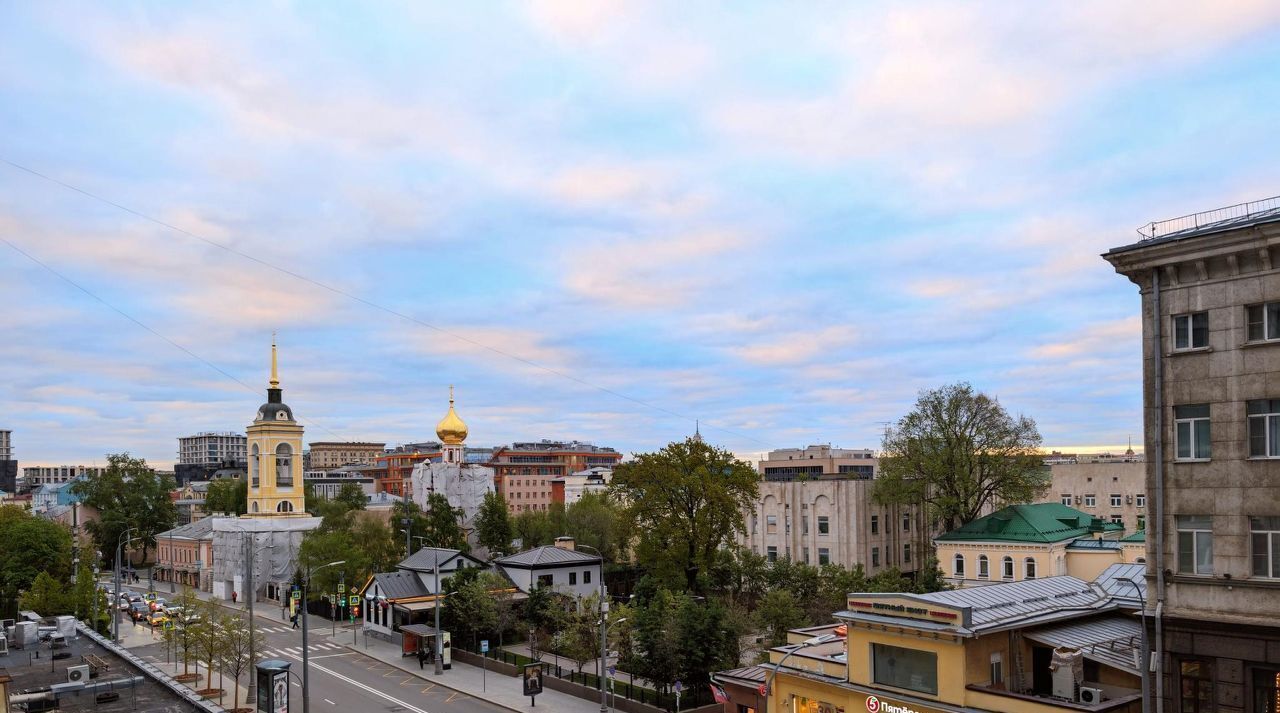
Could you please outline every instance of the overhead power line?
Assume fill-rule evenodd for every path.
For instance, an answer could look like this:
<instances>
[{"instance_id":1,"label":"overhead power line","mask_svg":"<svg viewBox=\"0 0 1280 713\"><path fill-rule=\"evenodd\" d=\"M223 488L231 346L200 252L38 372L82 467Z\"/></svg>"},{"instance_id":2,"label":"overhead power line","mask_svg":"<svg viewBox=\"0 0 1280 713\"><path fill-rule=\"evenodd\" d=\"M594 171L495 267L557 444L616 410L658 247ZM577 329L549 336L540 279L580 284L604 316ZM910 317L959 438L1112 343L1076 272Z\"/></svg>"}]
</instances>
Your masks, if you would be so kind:
<instances>
[{"instance_id":1,"label":"overhead power line","mask_svg":"<svg viewBox=\"0 0 1280 713\"><path fill-rule=\"evenodd\" d=\"M202 243L221 250L370 308L536 369L660 413L688 421L696 419L661 406L591 382L567 372L531 360L385 306L338 287L320 281L188 230L0 156L0 161L16 169ZM135 323L238 383L243 383L181 346L156 332L67 278L59 274L62 278ZM765 441L722 427L711 425L713 430L764 445ZM24 255L52 272L51 268L19 250ZM7 239L5 243L17 250Z\"/></svg>"}]
</instances>

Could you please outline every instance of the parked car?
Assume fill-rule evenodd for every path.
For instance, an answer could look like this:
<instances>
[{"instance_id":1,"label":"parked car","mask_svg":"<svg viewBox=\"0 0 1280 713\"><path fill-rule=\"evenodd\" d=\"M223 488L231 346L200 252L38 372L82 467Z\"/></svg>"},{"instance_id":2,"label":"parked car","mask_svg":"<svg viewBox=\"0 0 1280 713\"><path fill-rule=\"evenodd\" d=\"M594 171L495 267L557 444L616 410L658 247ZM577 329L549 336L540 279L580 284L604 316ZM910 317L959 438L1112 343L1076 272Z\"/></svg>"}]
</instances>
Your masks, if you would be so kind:
<instances>
[{"instance_id":1,"label":"parked car","mask_svg":"<svg viewBox=\"0 0 1280 713\"><path fill-rule=\"evenodd\" d=\"M167 600L163 598L154 598L149 601L150 610L154 612L163 612Z\"/></svg>"},{"instance_id":2,"label":"parked car","mask_svg":"<svg viewBox=\"0 0 1280 713\"><path fill-rule=\"evenodd\" d=\"M169 615L163 611L152 611L146 618L147 623L151 626L154 627L162 625L170 621Z\"/></svg>"},{"instance_id":3,"label":"parked car","mask_svg":"<svg viewBox=\"0 0 1280 713\"><path fill-rule=\"evenodd\" d=\"M139 601L130 603L128 611L131 618L136 621L142 620L150 614L150 607L144 602Z\"/></svg>"}]
</instances>

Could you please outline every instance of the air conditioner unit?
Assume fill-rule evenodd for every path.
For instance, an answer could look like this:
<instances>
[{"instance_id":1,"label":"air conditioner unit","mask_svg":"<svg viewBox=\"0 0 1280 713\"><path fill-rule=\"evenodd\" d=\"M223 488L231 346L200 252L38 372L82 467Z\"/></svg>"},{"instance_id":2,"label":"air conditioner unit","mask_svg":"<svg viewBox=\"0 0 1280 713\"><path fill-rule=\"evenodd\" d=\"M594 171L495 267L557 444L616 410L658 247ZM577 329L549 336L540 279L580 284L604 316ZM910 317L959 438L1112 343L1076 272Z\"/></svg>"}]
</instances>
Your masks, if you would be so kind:
<instances>
[{"instance_id":1,"label":"air conditioner unit","mask_svg":"<svg viewBox=\"0 0 1280 713\"><path fill-rule=\"evenodd\" d=\"M1075 502L1078 506L1081 502L1081 496L1076 495L1078 496L1075 496Z\"/></svg>"},{"instance_id":2,"label":"air conditioner unit","mask_svg":"<svg viewBox=\"0 0 1280 713\"><path fill-rule=\"evenodd\" d=\"M1131 495L1126 495L1126 499L1125 500L1126 504L1132 504L1133 500L1133 496Z\"/></svg>"},{"instance_id":3,"label":"air conditioner unit","mask_svg":"<svg viewBox=\"0 0 1280 713\"><path fill-rule=\"evenodd\" d=\"M1080 687L1078 697L1078 702L1085 704L1097 704L1103 701L1103 693L1101 689L1089 687Z\"/></svg>"},{"instance_id":4,"label":"air conditioner unit","mask_svg":"<svg viewBox=\"0 0 1280 713\"><path fill-rule=\"evenodd\" d=\"M75 665L67 668L67 679L68 683L86 683L90 677L90 667L87 665Z\"/></svg>"}]
</instances>

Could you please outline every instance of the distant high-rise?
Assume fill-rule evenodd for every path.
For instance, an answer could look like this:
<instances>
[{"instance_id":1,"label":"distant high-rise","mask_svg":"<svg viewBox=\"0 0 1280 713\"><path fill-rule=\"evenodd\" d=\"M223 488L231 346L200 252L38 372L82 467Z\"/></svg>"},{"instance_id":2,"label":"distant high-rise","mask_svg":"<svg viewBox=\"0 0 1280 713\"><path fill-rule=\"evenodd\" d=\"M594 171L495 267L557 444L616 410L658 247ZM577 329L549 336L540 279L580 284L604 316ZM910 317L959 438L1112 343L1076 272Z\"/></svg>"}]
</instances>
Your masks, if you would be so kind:
<instances>
[{"instance_id":1,"label":"distant high-rise","mask_svg":"<svg viewBox=\"0 0 1280 713\"><path fill-rule=\"evenodd\" d=\"M0 490L11 494L17 491L17 461L13 459L11 437L12 431L0 429Z\"/></svg>"}]
</instances>

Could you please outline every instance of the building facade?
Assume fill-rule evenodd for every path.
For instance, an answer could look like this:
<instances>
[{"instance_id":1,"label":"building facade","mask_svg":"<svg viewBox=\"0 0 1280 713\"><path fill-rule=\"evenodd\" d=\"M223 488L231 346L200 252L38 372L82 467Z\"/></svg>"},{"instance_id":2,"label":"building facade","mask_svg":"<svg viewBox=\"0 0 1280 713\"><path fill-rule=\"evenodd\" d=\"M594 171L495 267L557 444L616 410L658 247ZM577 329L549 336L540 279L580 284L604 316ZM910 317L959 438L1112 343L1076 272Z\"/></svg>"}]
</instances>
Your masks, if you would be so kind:
<instances>
[{"instance_id":1,"label":"building facade","mask_svg":"<svg viewBox=\"0 0 1280 713\"><path fill-rule=\"evenodd\" d=\"M212 583L213 557L213 519L204 518L155 535L156 545L156 562L153 574L156 581L166 581L181 585L195 587L203 591L210 591Z\"/></svg>"},{"instance_id":2,"label":"building facade","mask_svg":"<svg viewBox=\"0 0 1280 713\"><path fill-rule=\"evenodd\" d=\"M208 468L216 468L227 462L235 463L244 462L247 456L247 439L244 434L233 432L204 432L178 439L178 457L177 464L202 466Z\"/></svg>"},{"instance_id":3,"label":"building facade","mask_svg":"<svg viewBox=\"0 0 1280 713\"><path fill-rule=\"evenodd\" d=\"M1043 502L1057 502L1112 522L1119 523L1131 532L1145 529L1148 513L1146 487L1146 465L1140 460L1115 460L1104 461L1057 463L1050 465L1051 485L1043 497Z\"/></svg>"},{"instance_id":4,"label":"building facade","mask_svg":"<svg viewBox=\"0 0 1280 713\"><path fill-rule=\"evenodd\" d=\"M1143 229L1144 240L1110 250L1103 257L1138 287L1141 303L1144 421L1148 507L1152 512L1147 527L1147 575L1153 586L1147 612L1160 684L1157 691L1168 710L1274 712L1280 680L1280 516L1280 340L1280 213L1274 198L1263 205L1249 204L1151 224Z\"/></svg>"},{"instance_id":5,"label":"building facade","mask_svg":"<svg viewBox=\"0 0 1280 713\"><path fill-rule=\"evenodd\" d=\"M605 493L612 478L612 468L598 466L590 469L550 480L552 502L563 503L566 507L580 501L584 493L592 493L601 494Z\"/></svg>"},{"instance_id":6,"label":"building facade","mask_svg":"<svg viewBox=\"0 0 1280 713\"><path fill-rule=\"evenodd\" d=\"M918 571L926 555L930 537L924 530L918 507L912 506L884 506L871 502L872 482L858 474L841 476L837 474L818 479L772 481L767 479L759 483L759 499L745 516L747 533L738 537L738 544L773 561L782 557L812 565L839 564L850 568L861 564L869 576L893 567L905 572Z\"/></svg>"},{"instance_id":7,"label":"building facade","mask_svg":"<svg viewBox=\"0 0 1280 713\"><path fill-rule=\"evenodd\" d=\"M12 442L11 438L12 434L11 430L0 429L0 491L12 494L17 491L18 463L13 457Z\"/></svg>"},{"instance_id":8,"label":"building facade","mask_svg":"<svg viewBox=\"0 0 1280 713\"><path fill-rule=\"evenodd\" d=\"M373 465L385 452L386 443L364 442L311 442L309 446L309 453L308 469L316 471L330 470L341 466L358 464Z\"/></svg>"},{"instance_id":9,"label":"building facade","mask_svg":"<svg viewBox=\"0 0 1280 713\"><path fill-rule=\"evenodd\" d=\"M842 449L825 444L808 446L804 448L781 449L769 452L757 465L758 471L766 480L783 481L808 478L835 477L871 479L875 477L877 463L874 452L869 449Z\"/></svg>"},{"instance_id":10,"label":"building facade","mask_svg":"<svg viewBox=\"0 0 1280 713\"><path fill-rule=\"evenodd\" d=\"M304 473L304 479L306 486L311 488L313 494L317 499L330 500L337 496L344 486L348 484L355 484L367 498L376 492L376 479L368 472L373 466L349 465L326 470L314 471L308 471Z\"/></svg>"},{"instance_id":11,"label":"building facade","mask_svg":"<svg viewBox=\"0 0 1280 713\"><path fill-rule=\"evenodd\" d=\"M553 441L545 439L537 442L520 442L494 449L489 466L494 469L496 490L505 498L510 513L547 510L553 502L552 480L595 467L611 468L621 461L623 455L614 449L577 441Z\"/></svg>"},{"instance_id":12,"label":"building facade","mask_svg":"<svg viewBox=\"0 0 1280 713\"><path fill-rule=\"evenodd\" d=\"M428 509L430 496L435 493L444 495L450 506L460 513L460 525L473 546L478 545L478 538L473 534L474 523L486 494L495 492L493 468L467 461L464 444L469 429L456 412L452 386L450 388L449 408L445 416L437 425L436 433L442 443L439 461L424 461L415 466L411 474L411 495L415 503L424 511Z\"/></svg>"},{"instance_id":13,"label":"building facade","mask_svg":"<svg viewBox=\"0 0 1280 713\"><path fill-rule=\"evenodd\" d=\"M25 489L33 490L43 485L65 483L78 478L100 475L106 468L95 466L75 465L75 466L65 465L61 466L29 466L22 469Z\"/></svg>"}]
</instances>

